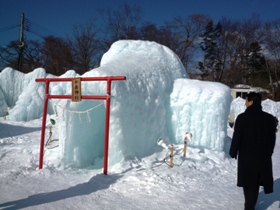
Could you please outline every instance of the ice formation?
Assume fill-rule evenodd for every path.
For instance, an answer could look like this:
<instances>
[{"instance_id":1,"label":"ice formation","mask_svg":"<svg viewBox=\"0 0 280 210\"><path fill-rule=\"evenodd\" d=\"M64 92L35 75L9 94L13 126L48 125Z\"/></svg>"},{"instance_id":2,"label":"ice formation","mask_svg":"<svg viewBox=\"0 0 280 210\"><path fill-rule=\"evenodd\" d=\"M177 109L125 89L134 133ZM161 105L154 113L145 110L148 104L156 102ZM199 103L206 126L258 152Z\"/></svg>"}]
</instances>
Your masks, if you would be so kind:
<instances>
[{"instance_id":1,"label":"ice formation","mask_svg":"<svg viewBox=\"0 0 280 210\"><path fill-rule=\"evenodd\" d=\"M218 83L206 82L189 79L183 66L177 55L168 48L154 42L142 41L118 41L113 44L107 53L103 55L100 67L85 73L80 77L110 76L126 76L126 81L112 81L110 120L109 153L109 164L114 164L126 159L140 159L154 152L157 146L157 140L163 138L167 144L182 144L185 132L191 132L193 136L190 146L201 148L208 148L212 150L222 151L226 134L227 122L230 106L232 100L229 87ZM103 159L103 153L105 110L104 102L99 100L84 100L80 102L74 102L64 99L49 100L48 119L55 116L54 110L58 110L57 124L59 133L60 153L63 163L76 167L82 167L94 164L96 159ZM26 75L6 67L0 74L0 95L1 109L6 109L5 102L10 109L9 120L26 121L42 117L44 91L44 84L35 82L35 78L53 77L40 68ZM84 95L106 95L106 82L83 82L82 91ZM60 82L51 84L50 89L51 94L71 94L71 83ZM70 70L60 77L79 77L74 70Z\"/></svg>"}]
</instances>

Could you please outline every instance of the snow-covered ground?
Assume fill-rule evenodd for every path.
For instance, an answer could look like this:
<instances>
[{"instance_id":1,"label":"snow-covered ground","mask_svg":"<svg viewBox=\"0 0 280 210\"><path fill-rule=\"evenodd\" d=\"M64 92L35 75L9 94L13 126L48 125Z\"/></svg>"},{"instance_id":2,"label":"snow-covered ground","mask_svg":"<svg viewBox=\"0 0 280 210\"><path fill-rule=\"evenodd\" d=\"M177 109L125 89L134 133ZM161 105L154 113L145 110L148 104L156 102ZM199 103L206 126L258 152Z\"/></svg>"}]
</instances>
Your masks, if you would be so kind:
<instances>
[{"instance_id":1,"label":"snow-covered ground","mask_svg":"<svg viewBox=\"0 0 280 210\"><path fill-rule=\"evenodd\" d=\"M161 147L150 156L144 158L140 161L136 160L128 160L110 167L107 176L102 173L102 161L93 166L81 169L62 168L57 160L59 148L45 149L45 164L43 169L38 170L39 146L41 123L40 119L24 122L13 122L0 118L0 209L87 209L112 210L141 209L169 210L188 209L193 210L208 209L212 210L223 209L236 210L243 209L243 196L241 188L236 187L236 161L228 156L228 150L231 139L232 129L228 128L228 138L226 142L225 151L217 152L204 149L187 148L187 156L182 158L182 144L176 145L174 159L174 167L170 168L164 161L165 159L169 164L168 152ZM280 135L277 134L276 148L273 156L274 178L274 193L265 195L261 189L256 209L262 210L267 209L280 209ZM58 130L54 129L53 134L55 139Z\"/></svg>"},{"instance_id":2,"label":"snow-covered ground","mask_svg":"<svg viewBox=\"0 0 280 210\"><path fill-rule=\"evenodd\" d=\"M242 210L244 201L241 188L236 187L236 160L230 158L228 152L231 141L232 129L226 125L229 113L238 114L244 111L244 98L232 100L229 87L219 83L190 80L178 56L168 48L153 42L137 41L117 41L102 58L100 67L87 72L83 75L78 75L74 70L70 70L60 77L80 77L125 76L126 81L112 81L110 118L108 175L103 174L104 154L105 107L103 101L93 100L85 100L79 102L63 99L49 99L45 144L51 135L53 142L44 148L43 169L38 170L42 122L42 115L45 88L44 84L35 82L35 78L53 78L41 68L36 69L27 75L10 68L3 69L0 75L0 209L94 209L102 210L153 209L157 210L168 209L185 209L193 210L208 209L212 210L223 209ZM279 133L278 138L273 158L275 185L275 193L265 196L261 188L257 209L280 209ZM90 82L82 85L82 95L106 95L106 84L102 82ZM69 83L58 82L50 84L50 95L70 95L72 89ZM262 103L264 110L279 118L279 103L267 100ZM160 138L167 145L171 144L175 145L173 168L169 168L170 160L169 150L157 144ZM193 134L192 141L188 141L187 154L183 157L184 138L187 131ZM52 128L50 136L50 119L56 119L56 124ZM9 114L6 121L3 117L6 110Z\"/></svg>"}]
</instances>

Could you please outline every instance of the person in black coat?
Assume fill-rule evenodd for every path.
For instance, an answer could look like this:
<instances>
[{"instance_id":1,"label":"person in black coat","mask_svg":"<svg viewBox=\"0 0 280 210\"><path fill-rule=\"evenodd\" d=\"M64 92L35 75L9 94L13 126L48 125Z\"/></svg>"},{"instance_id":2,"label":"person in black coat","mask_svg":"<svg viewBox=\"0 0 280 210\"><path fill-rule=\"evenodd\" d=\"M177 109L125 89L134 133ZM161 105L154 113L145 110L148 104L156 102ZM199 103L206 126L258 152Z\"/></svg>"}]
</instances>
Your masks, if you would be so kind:
<instances>
[{"instance_id":1,"label":"person in black coat","mask_svg":"<svg viewBox=\"0 0 280 210\"><path fill-rule=\"evenodd\" d=\"M265 194L272 193L273 189L272 155L274 150L276 137L275 130L275 118L271 115L263 111L262 112L261 100L261 96L257 93L252 92L247 95L245 104L247 108L246 108L245 112L240 114L235 121L234 130L230 151L230 156L236 159L238 156L237 183L237 187L243 187L243 189L245 200L245 210L249 210L254 209L258 198L259 186L263 186Z\"/></svg>"}]
</instances>

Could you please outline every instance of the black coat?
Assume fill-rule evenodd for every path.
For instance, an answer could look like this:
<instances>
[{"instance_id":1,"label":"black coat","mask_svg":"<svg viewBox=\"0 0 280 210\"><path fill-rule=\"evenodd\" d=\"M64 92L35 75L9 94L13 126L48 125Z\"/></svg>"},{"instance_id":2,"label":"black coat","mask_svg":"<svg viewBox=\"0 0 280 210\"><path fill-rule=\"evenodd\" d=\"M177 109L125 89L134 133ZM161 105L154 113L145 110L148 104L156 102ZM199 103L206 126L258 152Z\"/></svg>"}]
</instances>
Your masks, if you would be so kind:
<instances>
[{"instance_id":1,"label":"black coat","mask_svg":"<svg viewBox=\"0 0 280 210\"><path fill-rule=\"evenodd\" d=\"M262 111L262 107L259 105L255 105L253 104L246 109L244 113L240 114L237 118L235 122L234 131L230 151L230 155L233 159L238 157L238 163L237 186L242 187L254 187L260 185L264 187L264 192L269 193L273 192L273 182L272 161L271 157L274 149L276 136L275 131L275 118L271 115L267 113ZM260 178L260 183L259 180L259 176Z\"/></svg>"}]
</instances>

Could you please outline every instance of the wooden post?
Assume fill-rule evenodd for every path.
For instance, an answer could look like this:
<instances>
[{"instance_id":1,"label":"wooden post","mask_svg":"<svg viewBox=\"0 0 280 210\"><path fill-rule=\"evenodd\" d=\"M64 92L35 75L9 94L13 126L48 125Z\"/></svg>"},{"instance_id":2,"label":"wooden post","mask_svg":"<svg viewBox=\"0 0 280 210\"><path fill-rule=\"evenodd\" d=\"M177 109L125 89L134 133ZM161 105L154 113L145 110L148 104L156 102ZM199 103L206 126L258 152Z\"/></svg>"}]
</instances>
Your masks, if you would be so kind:
<instances>
[{"instance_id":1,"label":"wooden post","mask_svg":"<svg viewBox=\"0 0 280 210\"><path fill-rule=\"evenodd\" d=\"M4 120L6 120L6 113L8 112L4 111Z\"/></svg>"},{"instance_id":2,"label":"wooden post","mask_svg":"<svg viewBox=\"0 0 280 210\"><path fill-rule=\"evenodd\" d=\"M54 112L55 110L56 117L58 117L58 114L56 104L54 107Z\"/></svg>"},{"instance_id":3,"label":"wooden post","mask_svg":"<svg viewBox=\"0 0 280 210\"><path fill-rule=\"evenodd\" d=\"M187 137L185 137L184 140L184 149L183 156L186 157L187 141Z\"/></svg>"},{"instance_id":4,"label":"wooden post","mask_svg":"<svg viewBox=\"0 0 280 210\"><path fill-rule=\"evenodd\" d=\"M183 156L186 157L187 143L187 142L192 140L192 133L187 132L185 133L184 144L184 149Z\"/></svg>"},{"instance_id":5,"label":"wooden post","mask_svg":"<svg viewBox=\"0 0 280 210\"><path fill-rule=\"evenodd\" d=\"M49 132L50 136L49 139L49 143L53 142L52 141L52 126L50 125L49 127L50 131Z\"/></svg>"},{"instance_id":6,"label":"wooden post","mask_svg":"<svg viewBox=\"0 0 280 210\"><path fill-rule=\"evenodd\" d=\"M170 146L170 163L169 167L172 168L173 168L173 158L174 148L173 144L171 145Z\"/></svg>"}]
</instances>

